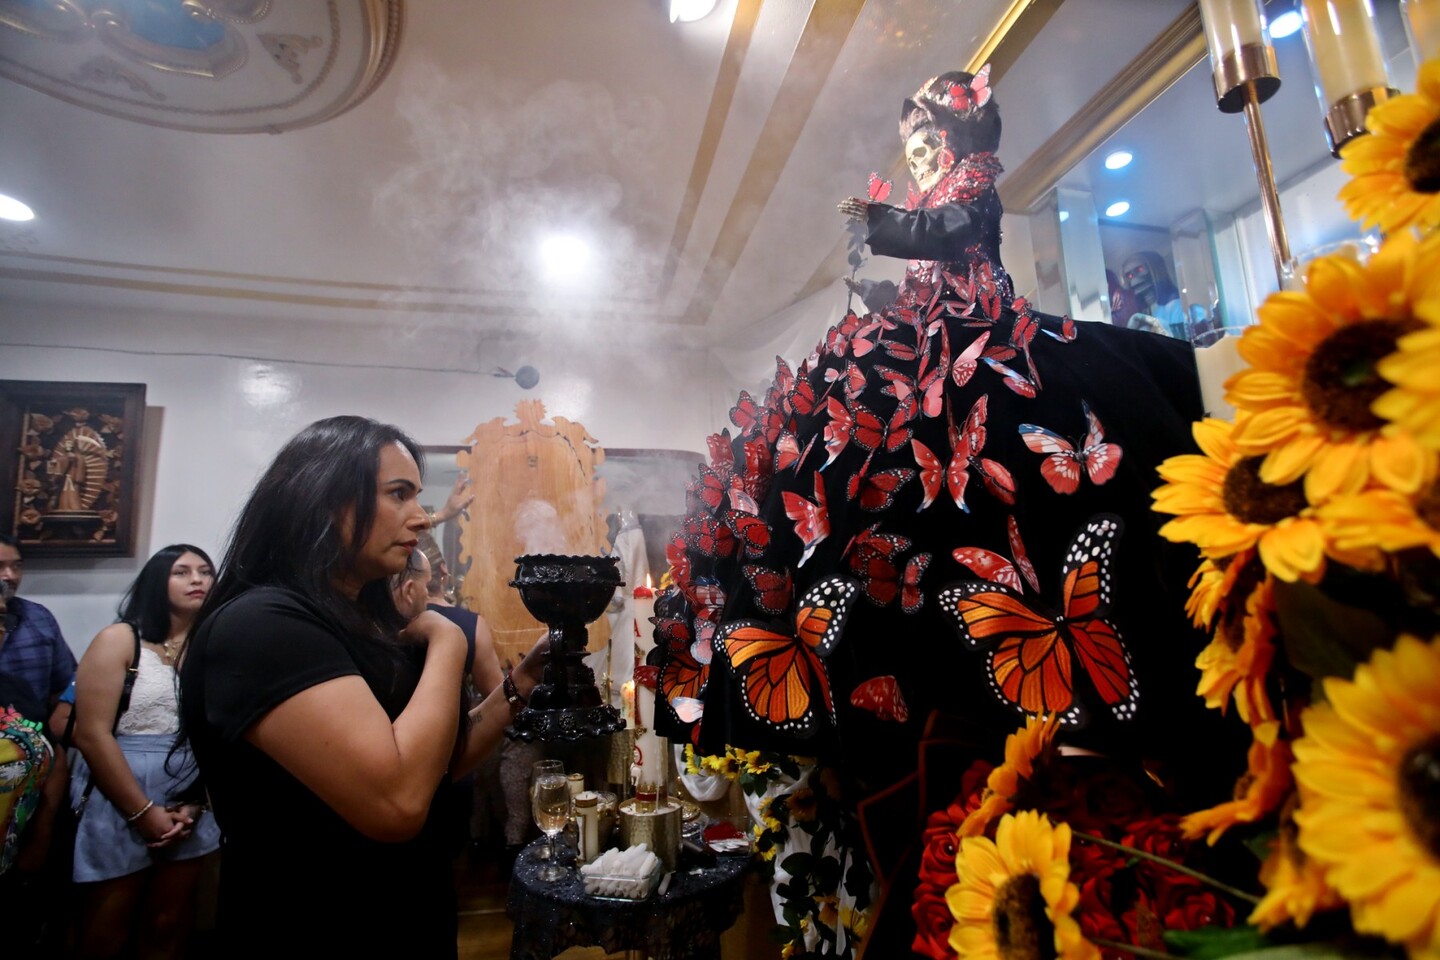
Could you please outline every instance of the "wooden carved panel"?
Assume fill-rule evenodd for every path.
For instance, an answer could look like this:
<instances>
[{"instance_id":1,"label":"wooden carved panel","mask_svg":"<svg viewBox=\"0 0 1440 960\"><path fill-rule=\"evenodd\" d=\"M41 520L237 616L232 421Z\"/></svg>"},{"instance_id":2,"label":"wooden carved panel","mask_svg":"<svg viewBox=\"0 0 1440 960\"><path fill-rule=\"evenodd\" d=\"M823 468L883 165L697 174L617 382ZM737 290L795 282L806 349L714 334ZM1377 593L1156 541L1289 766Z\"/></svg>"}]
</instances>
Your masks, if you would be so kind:
<instances>
[{"instance_id":1,"label":"wooden carved panel","mask_svg":"<svg viewBox=\"0 0 1440 960\"><path fill-rule=\"evenodd\" d=\"M604 520L599 510L604 494L604 481L594 473L605 452L583 426L559 416L548 422L542 401L525 399L516 405L516 422L506 423L502 416L480 424L467 439L471 449L457 453L457 463L469 475L476 498L460 522L460 557L469 570L461 587L463 605L484 615L493 633L500 661L519 659L544 629L522 605L517 591L508 584L515 571L515 557L529 553L603 555L609 551ZM609 628L603 616L589 627L590 649L599 649L608 644Z\"/></svg>"}]
</instances>

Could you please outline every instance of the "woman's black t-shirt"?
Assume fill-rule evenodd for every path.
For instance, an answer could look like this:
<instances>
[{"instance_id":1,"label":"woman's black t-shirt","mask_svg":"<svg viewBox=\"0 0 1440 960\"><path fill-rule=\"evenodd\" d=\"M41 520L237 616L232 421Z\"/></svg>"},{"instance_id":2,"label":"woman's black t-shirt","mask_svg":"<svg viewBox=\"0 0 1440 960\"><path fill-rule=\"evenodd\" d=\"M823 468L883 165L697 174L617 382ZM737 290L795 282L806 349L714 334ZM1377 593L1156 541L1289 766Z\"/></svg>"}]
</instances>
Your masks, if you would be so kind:
<instances>
[{"instance_id":1,"label":"woman's black t-shirt","mask_svg":"<svg viewBox=\"0 0 1440 960\"><path fill-rule=\"evenodd\" d=\"M234 598L206 620L189 645L181 679L182 715L224 837L219 909L220 945L233 956L267 953L376 956L395 950L412 957L455 957L456 913L449 857L434 809L418 837L398 844L366 839L290 773L244 738L246 731L270 710L308 687L343 676L360 675L392 720L405 708L418 683L422 661L397 645L347 637L296 594L267 586Z\"/></svg>"}]
</instances>

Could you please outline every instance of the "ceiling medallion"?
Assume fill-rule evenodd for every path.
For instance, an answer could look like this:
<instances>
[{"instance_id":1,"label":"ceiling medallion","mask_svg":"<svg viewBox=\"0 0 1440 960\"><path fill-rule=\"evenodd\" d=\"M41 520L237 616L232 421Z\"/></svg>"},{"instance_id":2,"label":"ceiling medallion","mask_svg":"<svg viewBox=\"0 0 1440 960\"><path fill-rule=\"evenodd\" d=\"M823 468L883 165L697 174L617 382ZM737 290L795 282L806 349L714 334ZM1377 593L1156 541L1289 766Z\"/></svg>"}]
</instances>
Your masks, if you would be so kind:
<instances>
[{"instance_id":1,"label":"ceiling medallion","mask_svg":"<svg viewBox=\"0 0 1440 960\"><path fill-rule=\"evenodd\" d=\"M402 31L404 0L329 0L301 3L266 0L0 0L0 75L71 103L113 116L176 129L224 133L282 132L316 124L345 112L365 99L385 77L394 59Z\"/></svg>"}]
</instances>

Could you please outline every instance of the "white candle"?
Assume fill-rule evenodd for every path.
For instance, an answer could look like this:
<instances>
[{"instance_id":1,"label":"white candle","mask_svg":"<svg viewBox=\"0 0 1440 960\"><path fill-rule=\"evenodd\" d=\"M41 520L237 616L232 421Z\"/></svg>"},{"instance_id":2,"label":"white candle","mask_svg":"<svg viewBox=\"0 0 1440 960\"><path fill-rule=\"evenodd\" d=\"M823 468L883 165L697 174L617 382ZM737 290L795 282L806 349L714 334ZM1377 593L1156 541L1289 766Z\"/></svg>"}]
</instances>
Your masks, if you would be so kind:
<instances>
[{"instance_id":1,"label":"white candle","mask_svg":"<svg viewBox=\"0 0 1440 960\"><path fill-rule=\"evenodd\" d=\"M1375 27L1374 16L1369 0L1302 0L1307 45L1316 70L1324 108L1329 108L1349 95L1374 88L1390 86Z\"/></svg>"},{"instance_id":2,"label":"white candle","mask_svg":"<svg viewBox=\"0 0 1440 960\"><path fill-rule=\"evenodd\" d=\"M1417 61L1422 63L1440 54L1440 0L1402 0L1402 7L1406 16L1406 21L1413 51Z\"/></svg>"},{"instance_id":3,"label":"white candle","mask_svg":"<svg viewBox=\"0 0 1440 960\"><path fill-rule=\"evenodd\" d=\"M1200 7L1208 47L1215 65L1226 54L1235 52L1242 45L1264 43L1263 29L1258 0L1202 0Z\"/></svg>"},{"instance_id":4,"label":"white candle","mask_svg":"<svg viewBox=\"0 0 1440 960\"><path fill-rule=\"evenodd\" d=\"M655 645L653 637L654 625L649 621L654 615L655 602L653 589L648 586L649 579L647 575L647 586L639 586L634 589L632 600L633 619L635 635L635 648L642 662Z\"/></svg>"},{"instance_id":5,"label":"white candle","mask_svg":"<svg viewBox=\"0 0 1440 960\"><path fill-rule=\"evenodd\" d=\"M1246 366L1237 349L1239 337L1228 334L1210 346L1197 348L1194 352L1206 416L1233 421L1236 409L1225 400L1224 384L1227 380Z\"/></svg>"},{"instance_id":6,"label":"white candle","mask_svg":"<svg viewBox=\"0 0 1440 960\"><path fill-rule=\"evenodd\" d=\"M636 716L636 701L635 684L633 680L628 680L621 686L622 706L622 716L626 722L626 726L632 728L639 725Z\"/></svg>"},{"instance_id":7,"label":"white candle","mask_svg":"<svg viewBox=\"0 0 1440 960\"><path fill-rule=\"evenodd\" d=\"M664 788L664 752L667 748L665 740L657 735L654 729L656 702L655 685L658 679L658 667L646 666L636 669L636 693L637 721L643 730L636 737L636 792L661 796Z\"/></svg>"}]
</instances>

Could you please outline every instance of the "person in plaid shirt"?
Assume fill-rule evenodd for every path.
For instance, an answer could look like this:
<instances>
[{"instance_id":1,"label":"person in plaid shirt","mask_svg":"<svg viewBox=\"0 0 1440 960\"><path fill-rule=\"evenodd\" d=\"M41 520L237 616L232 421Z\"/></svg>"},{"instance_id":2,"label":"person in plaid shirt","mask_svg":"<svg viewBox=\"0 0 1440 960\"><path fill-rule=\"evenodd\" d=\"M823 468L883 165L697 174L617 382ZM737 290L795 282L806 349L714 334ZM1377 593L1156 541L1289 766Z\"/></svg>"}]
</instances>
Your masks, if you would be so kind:
<instances>
[{"instance_id":1,"label":"person in plaid shirt","mask_svg":"<svg viewBox=\"0 0 1440 960\"><path fill-rule=\"evenodd\" d=\"M16 539L0 532L0 591L7 597L6 638L0 649L0 673L22 679L32 687L36 698L44 703L47 709L53 709L60 695L75 677L76 660L51 612L42 605L16 596L23 576L23 558Z\"/></svg>"}]
</instances>

